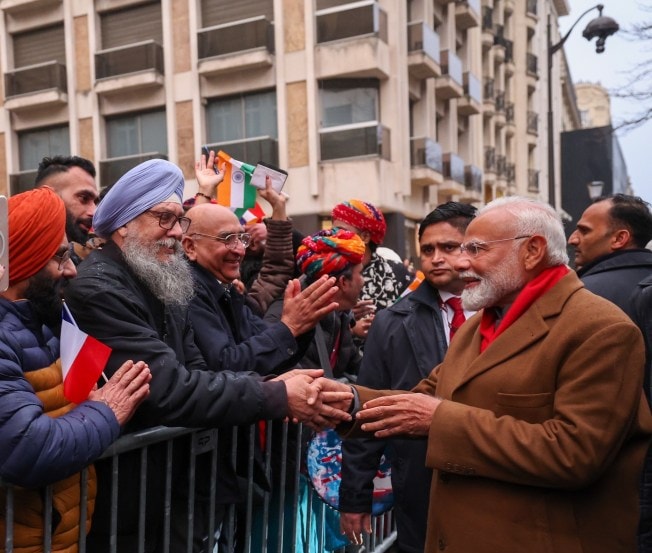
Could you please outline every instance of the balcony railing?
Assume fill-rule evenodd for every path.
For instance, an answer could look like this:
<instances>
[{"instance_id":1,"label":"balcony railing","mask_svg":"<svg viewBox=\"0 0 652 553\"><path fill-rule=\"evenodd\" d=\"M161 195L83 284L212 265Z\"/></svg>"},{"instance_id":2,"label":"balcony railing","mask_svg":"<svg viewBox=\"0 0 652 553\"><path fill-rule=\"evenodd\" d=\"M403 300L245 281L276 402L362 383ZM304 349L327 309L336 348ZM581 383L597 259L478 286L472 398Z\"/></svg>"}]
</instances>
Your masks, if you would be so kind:
<instances>
[{"instance_id":1,"label":"balcony railing","mask_svg":"<svg viewBox=\"0 0 652 553\"><path fill-rule=\"evenodd\" d=\"M486 172L495 172L496 168L496 152L495 147L487 146L485 148L484 163L484 167Z\"/></svg>"},{"instance_id":2,"label":"balcony railing","mask_svg":"<svg viewBox=\"0 0 652 553\"><path fill-rule=\"evenodd\" d=\"M494 28L493 19L493 8L489 6L482 6L482 30L491 32Z\"/></svg>"},{"instance_id":3,"label":"balcony railing","mask_svg":"<svg viewBox=\"0 0 652 553\"><path fill-rule=\"evenodd\" d=\"M536 55L528 52L526 54L526 67L528 75L537 76L538 74L538 60Z\"/></svg>"},{"instance_id":4,"label":"balcony railing","mask_svg":"<svg viewBox=\"0 0 652 553\"><path fill-rule=\"evenodd\" d=\"M505 107L506 121L509 123L514 123L515 117L515 106L514 102L507 102Z\"/></svg>"},{"instance_id":5,"label":"balcony railing","mask_svg":"<svg viewBox=\"0 0 652 553\"><path fill-rule=\"evenodd\" d=\"M440 64L440 44L439 35L429 25L424 22L415 22L408 25L408 52L421 51Z\"/></svg>"},{"instance_id":6,"label":"balcony railing","mask_svg":"<svg viewBox=\"0 0 652 553\"><path fill-rule=\"evenodd\" d=\"M514 58L513 53L513 41L508 39L503 39L503 41L505 48L505 63L509 63L513 62Z\"/></svg>"},{"instance_id":7,"label":"balcony railing","mask_svg":"<svg viewBox=\"0 0 652 553\"><path fill-rule=\"evenodd\" d=\"M495 25L495 29L494 44L496 44L504 46L505 37L504 36L504 25L500 24L496 24L498 25Z\"/></svg>"},{"instance_id":8,"label":"balcony railing","mask_svg":"<svg viewBox=\"0 0 652 553\"><path fill-rule=\"evenodd\" d=\"M66 66L56 61L43 63L24 67L5 73L4 77L5 85L5 93L7 98L20 95L53 89L57 89L64 93L67 92Z\"/></svg>"},{"instance_id":9,"label":"balcony railing","mask_svg":"<svg viewBox=\"0 0 652 553\"><path fill-rule=\"evenodd\" d=\"M496 172L499 177L505 177L507 170L507 159L505 155L496 155Z\"/></svg>"},{"instance_id":10,"label":"balcony railing","mask_svg":"<svg viewBox=\"0 0 652 553\"><path fill-rule=\"evenodd\" d=\"M461 59L456 54L450 50L442 50L441 55L442 74L447 75L454 81L461 86L463 85L463 67Z\"/></svg>"},{"instance_id":11,"label":"balcony railing","mask_svg":"<svg viewBox=\"0 0 652 553\"><path fill-rule=\"evenodd\" d=\"M445 179L449 179L463 185L465 184L465 173L464 160L456 154L452 153L448 153L444 155L443 168L443 175Z\"/></svg>"},{"instance_id":12,"label":"balcony railing","mask_svg":"<svg viewBox=\"0 0 652 553\"><path fill-rule=\"evenodd\" d=\"M509 163L507 164L506 175L506 180L510 183L516 182L515 181L515 164L513 163Z\"/></svg>"},{"instance_id":13,"label":"balcony railing","mask_svg":"<svg viewBox=\"0 0 652 553\"><path fill-rule=\"evenodd\" d=\"M539 193L539 171L532 169L528 169L528 192L535 193Z\"/></svg>"},{"instance_id":14,"label":"balcony railing","mask_svg":"<svg viewBox=\"0 0 652 553\"><path fill-rule=\"evenodd\" d=\"M149 40L141 42L100 51L95 54L95 65L96 79L109 78L142 71L153 70L164 75L164 59L162 46L153 40Z\"/></svg>"},{"instance_id":15,"label":"balcony railing","mask_svg":"<svg viewBox=\"0 0 652 553\"><path fill-rule=\"evenodd\" d=\"M527 0L526 3L526 12L527 14L536 16L538 12L537 3L538 5L538 0Z\"/></svg>"},{"instance_id":16,"label":"balcony railing","mask_svg":"<svg viewBox=\"0 0 652 553\"><path fill-rule=\"evenodd\" d=\"M337 6L321 10L316 12L317 28L317 43L322 43L337 40L368 35L375 35L384 42L387 42L387 13L374 1L370 1L364 4L360 2L350 5Z\"/></svg>"},{"instance_id":17,"label":"balcony railing","mask_svg":"<svg viewBox=\"0 0 652 553\"><path fill-rule=\"evenodd\" d=\"M506 103L505 102L505 92L503 91L496 91L495 97L495 101L496 111L499 112L504 112Z\"/></svg>"},{"instance_id":18,"label":"balcony railing","mask_svg":"<svg viewBox=\"0 0 652 553\"><path fill-rule=\"evenodd\" d=\"M484 82L484 100L487 101L487 100L492 101L495 99L495 80L490 77L485 77Z\"/></svg>"},{"instance_id":19,"label":"balcony railing","mask_svg":"<svg viewBox=\"0 0 652 553\"><path fill-rule=\"evenodd\" d=\"M202 59L260 48L266 48L270 53L274 53L274 28L272 23L264 16L257 17L230 23L218 25L200 30L197 34L198 44L198 58Z\"/></svg>"},{"instance_id":20,"label":"balcony railing","mask_svg":"<svg viewBox=\"0 0 652 553\"><path fill-rule=\"evenodd\" d=\"M430 138L424 137L412 138L410 144L411 148L410 155L411 167L426 167L443 174L443 152L440 144Z\"/></svg>"},{"instance_id":21,"label":"balcony railing","mask_svg":"<svg viewBox=\"0 0 652 553\"><path fill-rule=\"evenodd\" d=\"M35 170L28 171L23 171L9 175L10 193L13 195L20 193L25 192L34 188L37 171Z\"/></svg>"},{"instance_id":22,"label":"balcony railing","mask_svg":"<svg viewBox=\"0 0 652 553\"><path fill-rule=\"evenodd\" d=\"M527 114L527 132L535 135L538 134L538 112L528 111Z\"/></svg>"},{"instance_id":23,"label":"balcony railing","mask_svg":"<svg viewBox=\"0 0 652 553\"><path fill-rule=\"evenodd\" d=\"M260 136L242 140L215 142L207 145L208 149L217 152L221 149L234 158L247 163L254 164L261 161L274 165L278 165L279 160L278 151L278 139L267 136Z\"/></svg>"},{"instance_id":24,"label":"balcony railing","mask_svg":"<svg viewBox=\"0 0 652 553\"><path fill-rule=\"evenodd\" d=\"M463 75L464 90L464 94L469 97L473 100L479 103L482 102L482 85L480 81L473 73L469 72L465 72Z\"/></svg>"},{"instance_id":25,"label":"balcony railing","mask_svg":"<svg viewBox=\"0 0 652 553\"><path fill-rule=\"evenodd\" d=\"M112 185L128 171L143 162L152 159L163 159L167 160L167 155L156 152L145 153L106 159L100 161L99 166L100 185L103 189Z\"/></svg>"},{"instance_id":26,"label":"balcony railing","mask_svg":"<svg viewBox=\"0 0 652 553\"><path fill-rule=\"evenodd\" d=\"M367 156L377 156L387 160L391 160L390 137L390 129L376 122L365 125L346 125L323 129L320 132L321 161L345 158Z\"/></svg>"},{"instance_id":27,"label":"balcony railing","mask_svg":"<svg viewBox=\"0 0 652 553\"><path fill-rule=\"evenodd\" d=\"M478 167L474 165L467 165L464 169L464 184L466 190L478 194L482 194L482 179L483 177L482 170Z\"/></svg>"}]
</instances>

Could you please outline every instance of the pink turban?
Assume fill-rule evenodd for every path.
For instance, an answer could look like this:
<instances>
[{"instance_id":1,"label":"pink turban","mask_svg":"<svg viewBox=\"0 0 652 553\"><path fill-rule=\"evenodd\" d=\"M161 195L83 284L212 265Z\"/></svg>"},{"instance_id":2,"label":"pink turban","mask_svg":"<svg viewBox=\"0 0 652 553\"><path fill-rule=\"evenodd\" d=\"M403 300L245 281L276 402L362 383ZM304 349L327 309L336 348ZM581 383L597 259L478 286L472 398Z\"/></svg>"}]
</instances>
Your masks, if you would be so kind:
<instances>
[{"instance_id":1,"label":"pink turban","mask_svg":"<svg viewBox=\"0 0 652 553\"><path fill-rule=\"evenodd\" d=\"M385 219L381 211L372 204L359 200L354 199L341 203L335 206L332 211L332 219L342 221L352 226L361 231L369 232L371 241L377 245L382 244L386 231L386 224Z\"/></svg>"}]
</instances>

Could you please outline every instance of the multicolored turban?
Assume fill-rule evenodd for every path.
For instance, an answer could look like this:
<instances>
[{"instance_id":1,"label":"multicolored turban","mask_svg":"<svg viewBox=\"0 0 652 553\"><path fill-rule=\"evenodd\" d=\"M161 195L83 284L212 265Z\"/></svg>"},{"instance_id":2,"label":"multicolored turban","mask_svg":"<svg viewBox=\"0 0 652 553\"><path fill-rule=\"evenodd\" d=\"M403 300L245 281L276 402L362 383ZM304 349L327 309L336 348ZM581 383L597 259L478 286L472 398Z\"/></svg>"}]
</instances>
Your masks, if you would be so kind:
<instances>
[{"instance_id":1,"label":"multicolored turban","mask_svg":"<svg viewBox=\"0 0 652 553\"><path fill-rule=\"evenodd\" d=\"M181 170L173 163L160 159L152 159L139 164L123 175L110 189L99 204L93 218L93 227L97 235L103 238L109 238L113 232L157 204L164 202L178 202L181 206L185 182Z\"/></svg>"},{"instance_id":2,"label":"multicolored turban","mask_svg":"<svg viewBox=\"0 0 652 553\"><path fill-rule=\"evenodd\" d=\"M369 232L371 241L378 245L382 243L386 232L386 224L384 216L380 210L370 203L354 199L335 205L332 211L332 219L342 221L352 226L361 231L365 231Z\"/></svg>"},{"instance_id":3,"label":"multicolored turban","mask_svg":"<svg viewBox=\"0 0 652 553\"><path fill-rule=\"evenodd\" d=\"M355 233L344 229L333 228L325 230L304 238L297 251L296 258L297 265L302 273L306 275L311 282L324 275L335 275L342 272L351 267L361 263L365 249L365 245L361 238Z\"/></svg>"},{"instance_id":4,"label":"multicolored turban","mask_svg":"<svg viewBox=\"0 0 652 553\"><path fill-rule=\"evenodd\" d=\"M12 196L8 200L9 252L9 277L11 285L29 278L41 270L56 253L60 247L64 238L66 219L66 211L64 203L52 188L45 186Z\"/></svg>"}]
</instances>

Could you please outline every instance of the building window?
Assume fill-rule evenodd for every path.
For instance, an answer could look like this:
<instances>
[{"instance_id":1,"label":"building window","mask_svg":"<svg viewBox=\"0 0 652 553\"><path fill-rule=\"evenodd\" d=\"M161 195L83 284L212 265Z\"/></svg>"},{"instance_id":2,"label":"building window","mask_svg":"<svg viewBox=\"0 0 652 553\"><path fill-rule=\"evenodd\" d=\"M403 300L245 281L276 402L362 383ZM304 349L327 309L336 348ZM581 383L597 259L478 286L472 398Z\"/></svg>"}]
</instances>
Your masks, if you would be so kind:
<instances>
[{"instance_id":1,"label":"building window","mask_svg":"<svg viewBox=\"0 0 652 553\"><path fill-rule=\"evenodd\" d=\"M389 130L379 124L379 84L377 79L340 79L320 82L321 127L320 138L322 160L369 155L380 155L388 160Z\"/></svg>"},{"instance_id":2,"label":"building window","mask_svg":"<svg viewBox=\"0 0 652 553\"><path fill-rule=\"evenodd\" d=\"M165 111L154 111L145 113L133 114L107 119L106 123L107 143L107 152L109 158L128 156L149 153L167 154L167 132Z\"/></svg>"},{"instance_id":3,"label":"building window","mask_svg":"<svg viewBox=\"0 0 652 553\"><path fill-rule=\"evenodd\" d=\"M36 171L40 162L44 156L50 157L56 155L70 155L70 139L68 126L59 126L49 128L26 131L18 133L19 157L19 163L20 171Z\"/></svg>"},{"instance_id":4,"label":"building window","mask_svg":"<svg viewBox=\"0 0 652 553\"><path fill-rule=\"evenodd\" d=\"M65 33L63 23L51 26L13 34L13 48L14 68L19 68L49 62L58 62L62 64L66 63L65 50Z\"/></svg>"},{"instance_id":5,"label":"building window","mask_svg":"<svg viewBox=\"0 0 652 553\"><path fill-rule=\"evenodd\" d=\"M215 149L223 149L233 157L248 162L267 161L271 163L278 163L278 146L277 141L278 133L276 95L275 91L265 91L210 100L206 108L207 130L207 142Z\"/></svg>"}]
</instances>

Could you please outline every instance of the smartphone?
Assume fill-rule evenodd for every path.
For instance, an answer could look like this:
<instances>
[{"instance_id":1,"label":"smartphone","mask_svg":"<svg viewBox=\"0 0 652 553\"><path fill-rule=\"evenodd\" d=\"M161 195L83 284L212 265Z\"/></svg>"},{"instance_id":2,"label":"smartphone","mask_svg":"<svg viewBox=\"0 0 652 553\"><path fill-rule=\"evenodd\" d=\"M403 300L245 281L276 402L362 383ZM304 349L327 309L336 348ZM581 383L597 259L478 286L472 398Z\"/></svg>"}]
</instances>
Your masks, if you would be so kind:
<instances>
[{"instance_id":1,"label":"smartphone","mask_svg":"<svg viewBox=\"0 0 652 553\"><path fill-rule=\"evenodd\" d=\"M0 278L0 291L5 292L9 285L9 242L8 219L8 215L7 198L4 196L0 196L0 262L5 268L4 272Z\"/></svg>"},{"instance_id":2,"label":"smartphone","mask_svg":"<svg viewBox=\"0 0 652 553\"><path fill-rule=\"evenodd\" d=\"M209 154L209 149L206 145L201 147L201 154L205 156L206 158L206 160L208 160Z\"/></svg>"},{"instance_id":3,"label":"smartphone","mask_svg":"<svg viewBox=\"0 0 652 553\"><path fill-rule=\"evenodd\" d=\"M259 161L254 170L251 181L252 185L260 189L265 189L265 184L266 176L270 176L272 182L272 186L276 192L280 193L288 176L288 172L271 164Z\"/></svg>"}]
</instances>

